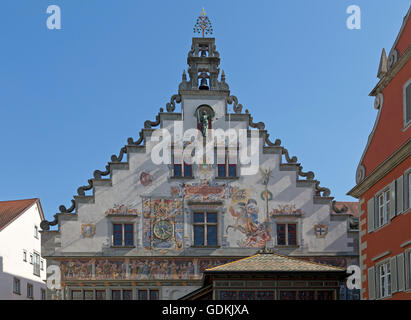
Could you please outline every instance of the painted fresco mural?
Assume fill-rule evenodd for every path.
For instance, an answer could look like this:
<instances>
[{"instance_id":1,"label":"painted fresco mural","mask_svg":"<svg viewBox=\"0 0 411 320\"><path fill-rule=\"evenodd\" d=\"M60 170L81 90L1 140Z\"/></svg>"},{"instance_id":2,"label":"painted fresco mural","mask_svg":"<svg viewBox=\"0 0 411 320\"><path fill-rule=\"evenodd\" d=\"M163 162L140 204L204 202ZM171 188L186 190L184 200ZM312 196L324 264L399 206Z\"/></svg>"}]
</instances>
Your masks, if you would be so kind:
<instances>
[{"instance_id":1,"label":"painted fresco mural","mask_svg":"<svg viewBox=\"0 0 411 320\"><path fill-rule=\"evenodd\" d=\"M183 210L183 203L182 199L161 199L145 198L143 201L143 245L145 249L169 249L182 250L183 248L184 225Z\"/></svg>"},{"instance_id":2,"label":"painted fresco mural","mask_svg":"<svg viewBox=\"0 0 411 320\"><path fill-rule=\"evenodd\" d=\"M184 200L204 202L228 201L228 209L231 216L231 220L225 230L228 236L232 236L240 239L236 240L236 246L244 248L259 248L264 247L267 242L271 240L270 224L268 218L263 218L264 213L260 213L259 205L261 201L251 196L251 189L242 189L238 187L227 184L220 184L204 180L198 183L186 184L181 184L177 186L171 187L171 194L175 197L183 197ZM262 199L266 202L270 200L269 195L266 189L265 195Z\"/></svg>"},{"instance_id":3,"label":"painted fresco mural","mask_svg":"<svg viewBox=\"0 0 411 320\"><path fill-rule=\"evenodd\" d=\"M231 193L231 202L229 206L229 211L233 220L233 224L228 225L226 229L226 233L241 233L242 235L240 239L235 243L240 247L248 247L255 248L264 247L266 243L271 240L269 221L265 218L262 222L259 216L259 208L257 200L256 200L250 196L250 190L248 189L232 188Z\"/></svg>"},{"instance_id":4,"label":"painted fresco mural","mask_svg":"<svg viewBox=\"0 0 411 320\"><path fill-rule=\"evenodd\" d=\"M233 261L234 258L169 258L147 258L103 259L74 259L61 261L60 265L62 277L62 280L155 280L197 280L202 278L203 272L207 269Z\"/></svg>"}]
</instances>

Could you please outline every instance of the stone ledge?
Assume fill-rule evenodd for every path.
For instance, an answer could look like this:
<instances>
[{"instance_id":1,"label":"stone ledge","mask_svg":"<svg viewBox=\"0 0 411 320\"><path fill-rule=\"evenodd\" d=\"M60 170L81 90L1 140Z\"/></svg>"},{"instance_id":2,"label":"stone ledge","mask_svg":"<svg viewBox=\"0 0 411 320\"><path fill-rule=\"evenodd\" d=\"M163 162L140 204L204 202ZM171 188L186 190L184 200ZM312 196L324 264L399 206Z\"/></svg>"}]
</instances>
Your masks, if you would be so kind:
<instances>
[{"instance_id":1,"label":"stone ledge","mask_svg":"<svg viewBox=\"0 0 411 320\"><path fill-rule=\"evenodd\" d=\"M78 203L94 203L95 201L94 196L74 196L75 201Z\"/></svg>"},{"instance_id":2,"label":"stone ledge","mask_svg":"<svg viewBox=\"0 0 411 320\"><path fill-rule=\"evenodd\" d=\"M96 186L112 186L112 180L110 179L92 179L94 188Z\"/></svg>"},{"instance_id":3,"label":"stone ledge","mask_svg":"<svg viewBox=\"0 0 411 320\"><path fill-rule=\"evenodd\" d=\"M129 170L129 163L127 162L119 162L117 163L113 162L109 162L110 168L113 170Z\"/></svg>"}]
</instances>

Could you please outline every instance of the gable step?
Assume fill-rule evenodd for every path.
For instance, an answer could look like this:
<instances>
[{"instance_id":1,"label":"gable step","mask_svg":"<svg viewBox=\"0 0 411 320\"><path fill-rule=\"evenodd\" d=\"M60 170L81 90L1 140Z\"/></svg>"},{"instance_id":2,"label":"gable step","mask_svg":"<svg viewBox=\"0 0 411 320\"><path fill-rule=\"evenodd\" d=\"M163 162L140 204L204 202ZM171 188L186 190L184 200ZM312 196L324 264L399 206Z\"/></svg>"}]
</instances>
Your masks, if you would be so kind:
<instances>
[{"instance_id":1,"label":"gable step","mask_svg":"<svg viewBox=\"0 0 411 320\"><path fill-rule=\"evenodd\" d=\"M326 197L316 196L317 195L313 196L314 204L327 204L331 202L334 198L335 197Z\"/></svg>"},{"instance_id":2,"label":"gable step","mask_svg":"<svg viewBox=\"0 0 411 320\"><path fill-rule=\"evenodd\" d=\"M314 186L316 181L314 180L297 180L296 185L298 187L310 187Z\"/></svg>"},{"instance_id":3,"label":"gable step","mask_svg":"<svg viewBox=\"0 0 411 320\"><path fill-rule=\"evenodd\" d=\"M94 188L96 186L112 186L112 180L110 179L92 179L93 184Z\"/></svg>"},{"instance_id":4,"label":"gable step","mask_svg":"<svg viewBox=\"0 0 411 320\"><path fill-rule=\"evenodd\" d=\"M296 163L281 163L280 166L280 171L294 171L298 172L300 164Z\"/></svg>"},{"instance_id":5,"label":"gable step","mask_svg":"<svg viewBox=\"0 0 411 320\"><path fill-rule=\"evenodd\" d=\"M143 155L146 151L146 147L144 146L128 145L126 146L127 150L127 154L132 153L143 153Z\"/></svg>"},{"instance_id":6,"label":"gable step","mask_svg":"<svg viewBox=\"0 0 411 320\"><path fill-rule=\"evenodd\" d=\"M121 170L129 170L129 163L127 162L110 162L109 164L111 169L114 170L112 169Z\"/></svg>"},{"instance_id":7,"label":"gable step","mask_svg":"<svg viewBox=\"0 0 411 320\"><path fill-rule=\"evenodd\" d=\"M77 204L78 203L95 203L95 201L94 196L74 196L74 198Z\"/></svg>"}]
</instances>

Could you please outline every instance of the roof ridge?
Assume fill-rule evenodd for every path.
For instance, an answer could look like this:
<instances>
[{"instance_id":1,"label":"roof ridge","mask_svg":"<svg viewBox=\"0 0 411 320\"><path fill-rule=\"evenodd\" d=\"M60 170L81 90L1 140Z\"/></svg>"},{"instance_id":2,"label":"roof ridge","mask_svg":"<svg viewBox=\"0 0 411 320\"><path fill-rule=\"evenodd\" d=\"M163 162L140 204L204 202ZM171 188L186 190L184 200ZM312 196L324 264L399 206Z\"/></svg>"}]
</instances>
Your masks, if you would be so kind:
<instances>
[{"instance_id":1,"label":"roof ridge","mask_svg":"<svg viewBox=\"0 0 411 320\"><path fill-rule=\"evenodd\" d=\"M238 260L235 260L228 263L226 263L222 265L217 266L204 270L206 271L210 271L215 269L218 268L232 264L236 262L238 262L252 258L258 255L261 255L258 253L256 254L255 254L251 256L245 257Z\"/></svg>"},{"instance_id":2,"label":"roof ridge","mask_svg":"<svg viewBox=\"0 0 411 320\"><path fill-rule=\"evenodd\" d=\"M35 200L39 200L39 198L26 198L28 199L24 199L10 200L6 200L0 201L0 205L1 203L10 202L18 202L22 201Z\"/></svg>"},{"instance_id":3,"label":"roof ridge","mask_svg":"<svg viewBox=\"0 0 411 320\"><path fill-rule=\"evenodd\" d=\"M290 256L286 256L278 253L273 253L273 254L294 260L302 262L300 261L302 261L306 263L322 266L328 266L326 267L336 268L341 270L345 270L345 268L339 267L334 266L317 262L310 261L306 260L303 258L294 257Z\"/></svg>"}]
</instances>

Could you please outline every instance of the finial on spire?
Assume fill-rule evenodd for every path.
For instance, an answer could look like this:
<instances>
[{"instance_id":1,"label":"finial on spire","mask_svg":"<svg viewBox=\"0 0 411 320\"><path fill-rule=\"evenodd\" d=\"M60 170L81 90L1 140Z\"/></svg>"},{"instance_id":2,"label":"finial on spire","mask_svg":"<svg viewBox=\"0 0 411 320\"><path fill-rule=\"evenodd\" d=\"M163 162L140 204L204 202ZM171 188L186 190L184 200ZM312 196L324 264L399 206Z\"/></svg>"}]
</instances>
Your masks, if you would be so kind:
<instances>
[{"instance_id":1,"label":"finial on spire","mask_svg":"<svg viewBox=\"0 0 411 320\"><path fill-rule=\"evenodd\" d=\"M193 29L194 33L202 33L202 37L204 38L206 34L211 34L214 32L213 31L210 19L208 18L204 9L203 7L201 14L197 19L196 23Z\"/></svg>"}]
</instances>

